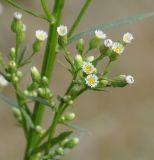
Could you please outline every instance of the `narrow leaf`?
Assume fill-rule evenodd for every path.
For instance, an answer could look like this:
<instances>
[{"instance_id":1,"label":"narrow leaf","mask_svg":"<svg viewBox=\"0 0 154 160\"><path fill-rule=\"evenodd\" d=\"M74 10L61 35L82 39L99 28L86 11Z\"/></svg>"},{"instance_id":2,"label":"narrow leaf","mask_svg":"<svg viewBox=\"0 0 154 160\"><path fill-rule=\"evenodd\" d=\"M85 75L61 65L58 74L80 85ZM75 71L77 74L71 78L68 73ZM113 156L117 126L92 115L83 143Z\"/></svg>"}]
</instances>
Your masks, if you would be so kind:
<instances>
[{"instance_id":1,"label":"narrow leaf","mask_svg":"<svg viewBox=\"0 0 154 160\"><path fill-rule=\"evenodd\" d=\"M12 99L6 95L2 93L0 93L0 99L2 99L5 103L9 104L9 106L13 107L17 107L18 109L18 105L17 102Z\"/></svg>"},{"instance_id":2,"label":"narrow leaf","mask_svg":"<svg viewBox=\"0 0 154 160\"><path fill-rule=\"evenodd\" d=\"M94 34L94 31L99 29L103 30L112 29L112 28L121 26L136 22L140 21L146 18L148 18L152 16L154 16L154 12L150 12L152 13L148 13L132 16L131 16L121 19L112 21L108 23L104 24L100 24L90 28L85 31L78 34L77 34L71 38L69 39L69 43L67 44L70 44L75 41L83 37L83 36L90 35Z\"/></svg>"},{"instance_id":3,"label":"narrow leaf","mask_svg":"<svg viewBox=\"0 0 154 160\"><path fill-rule=\"evenodd\" d=\"M8 3L14 7L23 11L38 18L39 18L49 21L47 18L37 13L22 6L12 0L6 0L7 4Z\"/></svg>"},{"instance_id":4,"label":"narrow leaf","mask_svg":"<svg viewBox=\"0 0 154 160\"><path fill-rule=\"evenodd\" d=\"M64 125L68 127L79 131L80 132L87 132L89 131L85 129L80 127L77 125L70 123L63 123Z\"/></svg>"},{"instance_id":5,"label":"narrow leaf","mask_svg":"<svg viewBox=\"0 0 154 160\"><path fill-rule=\"evenodd\" d=\"M28 47L24 47L21 51L18 58L18 64L20 65L25 55L27 48Z\"/></svg>"},{"instance_id":6,"label":"narrow leaf","mask_svg":"<svg viewBox=\"0 0 154 160\"><path fill-rule=\"evenodd\" d=\"M27 98L35 102L38 102L49 107L53 107L51 105L47 100L40 97L27 96Z\"/></svg>"}]
</instances>

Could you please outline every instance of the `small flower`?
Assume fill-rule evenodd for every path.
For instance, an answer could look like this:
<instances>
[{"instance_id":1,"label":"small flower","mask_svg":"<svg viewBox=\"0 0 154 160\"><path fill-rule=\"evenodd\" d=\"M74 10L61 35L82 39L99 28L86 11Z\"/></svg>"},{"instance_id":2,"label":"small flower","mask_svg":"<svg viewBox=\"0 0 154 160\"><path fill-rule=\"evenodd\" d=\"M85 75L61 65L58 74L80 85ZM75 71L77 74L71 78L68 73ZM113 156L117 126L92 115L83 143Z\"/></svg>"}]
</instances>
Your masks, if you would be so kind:
<instances>
[{"instance_id":1,"label":"small flower","mask_svg":"<svg viewBox=\"0 0 154 160\"><path fill-rule=\"evenodd\" d=\"M128 32L124 34L123 37L123 41L126 43L131 43L134 38L132 34Z\"/></svg>"},{"instance_id":2,"label":"small flower","mask_svg":"<svg viewBox=\"0 0 154 160\"><path fill-rule=\"evenodd\" d=\"M124 47L121 43L117 42L114 42L112 46L112 50L118 54L119 54L123 53L124 49Z\"/></svg>"},{"instance_id":3,"label":"small flower","mask_svg":"<svg viewBox=\"0 0 154 160\"><path fill-rule=\"evenodd\" d=\"M134 77L130 75L128 75L128 77L127 75L125 79L128 84L133 84L134 82Z\"/></svg>"},{"instance_id":4,"label":"small flower","mask_svg":"<svg viewBox=\"0 0 154 160\"><path fill-rule=\"evenodd\" d=\"M96 30L95 32L95 36L100 39L105 39L107 37L105 33L104 32L100 30Z\"/></svg>"},{"instance_id":5,"label":"small flower","mask_svg":"<svg viewBox=\"0 0 154 160\"><path fill-rule=\"evenodd\" d=\"M18 12L15 12L14 14L14 18L18 20L21 20L22 18L22 14Z\"/></svg>"},{"instance_id":6,"label":"small flower","mask_svg":"<svg viewBox=\"0 0 154 160\"><path fill-rule=\"evenodd\" d=\"M37 30L35 34L37 39L40 41L45 41L47 39L48 35L45 31L41 30Z\"/></svg>"},{"instance_id":7,"label":"small flower","mask_svg":"<svg viewBox=\"0 0 154 160\"><path fill-rule=\"evenodd\" d=\"M95 74L91 74L87 76L85 80L87 85L92 88L95 88L98 84L99 83L98 78Z\"/></svg>"},{"instance_id":8,"label":"small flower","mask_svg":"<svg viewBox=\"0 0 154 160\"><path fill-rule=\"evenodd\" d=\"M109 47L108 48L112 47L113 43L111 39L107 39L103 41L105 42L104 43L105 47Z\"/></svg>"},{"instance_id":9,"label":"small flower","mask_svg":"<svg viewBox=\"0 0 154 160\"><path fill-rule=\"evenodd\" d=\"M93 65L92 63L88 62L84 62L82 66L82 71L87 74L91 74L95 72L96 70L96 69Z\"/></svg>"},{"instance_id":10,"label":"small flower","mask_svg":"<svg viewBox=\"0 0 154 160\"><path fill-rule=\"evenodd\" d=\"M4 87L8 85L8 81L5 79L3 75L0 75L0 86L3 86Z\"/></svg>"},{"instance_id":11,"label":"small flower","mask_svg":"<svg viewBox=\"0 0 154 160\"><path fill-rule=\"evenodd\" d=\"M61 36L66 36L68 32L67 26L61 25L58 27L57 26L57 31L60 37Z\"/></svg>"}]
</instances>

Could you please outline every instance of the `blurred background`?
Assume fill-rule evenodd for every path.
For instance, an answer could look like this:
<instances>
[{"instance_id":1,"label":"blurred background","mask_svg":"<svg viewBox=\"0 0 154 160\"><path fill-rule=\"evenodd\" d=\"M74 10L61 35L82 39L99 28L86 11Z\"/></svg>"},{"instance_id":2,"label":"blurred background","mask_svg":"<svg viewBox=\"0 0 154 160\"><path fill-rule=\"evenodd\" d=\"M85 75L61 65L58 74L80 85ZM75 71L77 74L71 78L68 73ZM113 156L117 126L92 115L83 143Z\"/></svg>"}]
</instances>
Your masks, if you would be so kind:
<instances>
[{"instance_id":1,"label":"blurred background","mask_svg":"<svg viewBox=\"0 0 154 160\"><path fill-rule=\"evenodd\" d=\"M76 117L75 123L89 131L82 133L78 133L81 138L80 144L67 155L62 160L77 160L81 159L96 160L154 160L154 84L154 17L151 17L140 22L106 31L108 37L114 40L120 39L125 32L131 32L134 34L135 38L134 42L127 48L123 56L111 66L111 72L110 76L114 76L120 74L132 74L135 78L135 84L124 88L113 89L113 88L108 89L108 92L88 92L77 99L74 105L71 109L76 113ZM86 28L97 24L104 23L132 15L136 15L140 13L153 12L154 10L154 0L106 0L95 0L87 12L80 25L76 33L85 30ZM0 100L0 160L21 160L23 155L25 143L21 129L16 126L10 108ZM11 47L13 47L15 43L14 35L10 30L10 26L14 11L17 11L2 0L0 2L0 50L6 55ZM70 75L60 64L56 63L55 67L52 87L54 94L62 94L69 83ZM24 13L24 21L27 26L27 35L25 44L26 44L30 47L35 38L34 33L36 29L43 29L47 30L47 24L40 20ZM63 23L70 27L82 5L85 0L66 0L65 10L63 16ZM33 1L29 0L17 0L22 4L35 10L42 13L40 5L37 0ZM41 53L33 59L33 64L40 68L43 55L43 49ZM10 85L4 89L5 94L13 97L13 90ZM50 112L47 111L44 124L48 125L52 116ZM23 83L25 87L29 79L28 75ZM69 49L74 52L74 47L72 44ZM63 60L63 56L62 54L57 58Z\"/></svg>"}]
</instances>

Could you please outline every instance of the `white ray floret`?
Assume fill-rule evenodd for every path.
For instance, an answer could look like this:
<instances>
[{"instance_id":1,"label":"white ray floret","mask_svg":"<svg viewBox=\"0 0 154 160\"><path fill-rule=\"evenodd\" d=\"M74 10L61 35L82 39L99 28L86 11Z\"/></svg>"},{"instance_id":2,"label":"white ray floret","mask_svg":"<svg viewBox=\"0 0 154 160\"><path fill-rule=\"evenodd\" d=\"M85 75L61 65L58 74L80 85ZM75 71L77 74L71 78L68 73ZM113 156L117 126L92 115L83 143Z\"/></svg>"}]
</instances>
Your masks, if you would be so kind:
<instances>
[{"instance_id":1,"label":"white ray floret","mask_svg":"<svg viewBox=\"0 0 154 160\"><path fill-rule=\"evenodd\" d=\"M83 72L87 74L91 74L97 71L96 70L96 69L92 63L88 62L83 62L82 69Z\"/></svg>"},{"instance_id":2,"label":"white ray floret","mask_svg":"<svg viewBox=\"0 0 154 160\"><path fill-rule=\"evenodd\" d=\"M128 84L133 84L134 82L134 77L130 75L128 75L128 77L127 75L125 79Z\"/></svg>"},{"instance_id":3,"label":"white ray floret","mask_svg":"<svg viewBox=\"0 0 154 160\"><path fill-rule=\"evenodd\" d=\"M99 83L98 78L95 74L91 74L87 76L85 80L87 85L92 88L93 88L97 87L98 83Z\"/></svg>"},{"instance_id":4,"label":"white ray floret","mask_svg":"<svg viewBox=\"0 0 154 160\"><path fill-rule=\"evenodd\" d=\"M114 42L112 46L112 50L116 53L119 54L123 53L124 49L124 47L121 43L117 42Z\"/></svg>"},{"instance_id":5,"label":"white ray floret","mask_svg":"<svg viewBox=\"0 0 154 160\"><path fill-rule=\"evenodd\" d=\"M107 39L105 40L104 41L104 45L109 48L112 47L113 43L111 39Z\"/></svg>"},{"instance_id":6,"label":"white ray floret","mask_svg":"<svg viewBox=\"0 0 154 160\"><path fill-rule=\"evenodd\" d=\"M105 39L107 36L103 31L99 30L95 30L95 36L100 39Z\"/></svg>"},{"instance_id":7,"label":"white ray floret","mask_svg":"<svg viewBox=\"0 0 154 160\"><path fill-rule=\"evenodd\" d=\"M37 39L40 41L45 41L47 39L48 35L45 31L41 30L37 30L35 34Z\"/></svg>"},{"instance_id":8,"label":"white ray floret","mask_svg":"<svg viewBox=\"0 0 154 160\"><path fill-rule=\"evenodd\" d=\"M126 43L131 43L134 38L134 36L130 33L128 32L124 34L123 37L123 41Z\"/></svg>"},{"instance_id":9,"label":"white ray floret","mask_svg":"<svg viewBox=\"0 0 154 160\"><path fill-rule=\"evenodd\" d=\"M57 27L57 31L59 36L66 36L68 32L67 26L63 25L59 25L61 26Z\"/></svg>"},{"instance_id":10,"label":"white ray floret","mask_svg":"<svg viewBox=\"0 0 154 160\"><path fill-rule=\"evenodd\" d=\"M15 12L14 14L14 18L18 20L21 20L22 18L22 13L18 12Z\"/></svg>"},{"instance_id":11,"label":"white ray floret","mask_svg":"<svg viewBox=\"0 0 154 160\"><path fill-rule=\"evenodd\" d=\"M5 79L3 75L0 75L0 86L3 86L4 87L8 85L8 81Z\"/></svg>"}]
</instances>

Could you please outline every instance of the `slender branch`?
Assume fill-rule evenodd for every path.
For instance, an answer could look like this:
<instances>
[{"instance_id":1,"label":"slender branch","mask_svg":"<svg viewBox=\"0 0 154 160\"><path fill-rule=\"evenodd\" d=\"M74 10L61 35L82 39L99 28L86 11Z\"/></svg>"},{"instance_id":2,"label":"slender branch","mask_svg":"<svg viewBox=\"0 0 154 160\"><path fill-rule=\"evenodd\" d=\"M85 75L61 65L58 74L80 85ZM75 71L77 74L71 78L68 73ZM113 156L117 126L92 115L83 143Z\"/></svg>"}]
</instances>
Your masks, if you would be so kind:
<instances>
[{"instance_id":1,"label":"slender branch","mask_svg":"<svg viewBox=\"0 0 154 160\"><path fill-rule=\"evenodd\" d=\"M33 11L26 8L18 4L11 0L5 0L5 1L14 7L23 11L38 18L40 18L46 20L50 22L50 20L42 15Z\"/></svg>"},{"instance_id":2,"label":"slender branch","mask_svg":"<svg viewBox=\"0 0 154 160\"><path fill-rule=\"evenodd\" d=\"M86 0L86 1L81 10L80 11L80 12L73 24L68 34L68 37L71 37L74 32L78 26L81 20L81 19L84 15L89 6L92 1L93 0Z\"/></svg>"}]
</instances>

